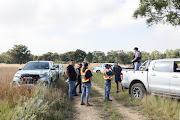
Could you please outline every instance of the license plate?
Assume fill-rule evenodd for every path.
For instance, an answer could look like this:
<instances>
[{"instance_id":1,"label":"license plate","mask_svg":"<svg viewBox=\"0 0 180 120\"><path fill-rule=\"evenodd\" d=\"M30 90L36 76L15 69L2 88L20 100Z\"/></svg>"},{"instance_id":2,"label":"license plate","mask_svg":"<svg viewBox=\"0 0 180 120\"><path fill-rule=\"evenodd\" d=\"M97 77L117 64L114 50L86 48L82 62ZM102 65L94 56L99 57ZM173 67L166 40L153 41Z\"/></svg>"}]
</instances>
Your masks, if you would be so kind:
<instances>
[{"instance_id":1,"label":"license plate","mask_svg":"<svg viewBox=\"0 0 180 120\"><path fill-rule=\"evenodd\" d=\"M23 86L32 87L36 85L33 84L23 84Z\"/></svg>"}]
</instances>

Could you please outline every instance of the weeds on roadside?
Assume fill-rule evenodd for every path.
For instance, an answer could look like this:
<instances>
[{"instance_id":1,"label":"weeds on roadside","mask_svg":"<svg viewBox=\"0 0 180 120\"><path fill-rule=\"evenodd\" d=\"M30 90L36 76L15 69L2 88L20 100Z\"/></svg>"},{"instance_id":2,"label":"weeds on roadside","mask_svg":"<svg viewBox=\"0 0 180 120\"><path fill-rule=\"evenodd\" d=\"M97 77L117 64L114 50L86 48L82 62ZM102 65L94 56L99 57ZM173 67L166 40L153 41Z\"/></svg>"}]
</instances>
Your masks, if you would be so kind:
<instances>
[{"instance_id":1,"label":"weeds on roadside","mask_svg":"<svg viewBox=\"0 0 180 120\"><path fill-rule=\"evenodd\" d=\"M114 81L112 81L111 97L112 95L117 101L118 102L122 104L127 107L130 107L141 112L143 114L148 114L150 117L150 119L158 119L165 120L169 119L174 120L180 119L179 118L180 102L176 99L174 99L163 97L151 95L149 95L143 98L142 100L136 99L131 98L131 97L129 94L128 90L125 90L125 92L121 92L121 90L117 95L116 91L116 87ZM100 87L104 87L104 82L102 74L93 73L93 79L94 83L98 84Z\"/></svg>"},{"instance_id":2,"label":"weeds on roadside","mask_svg":"<svg viewBox=\"0 0 180 120\"><path fill-rule=\"evenodd\" d=\"M73 111L73 105L66 99L67 97L68 85L64 82L64 78L62 77L58 80L56 82L54 86L52 87L48 87L44 85L41 85L36 88L21 87L15 88L12 87L12 80L14 75L17 70L17 68L0 68L0 76L1 74L0 83L0 120L8 120L13 119L17 120L22 119L27 120L32 119L45 120L49 120L70 119L72 115Z\"/></svg>"}]
</instances>

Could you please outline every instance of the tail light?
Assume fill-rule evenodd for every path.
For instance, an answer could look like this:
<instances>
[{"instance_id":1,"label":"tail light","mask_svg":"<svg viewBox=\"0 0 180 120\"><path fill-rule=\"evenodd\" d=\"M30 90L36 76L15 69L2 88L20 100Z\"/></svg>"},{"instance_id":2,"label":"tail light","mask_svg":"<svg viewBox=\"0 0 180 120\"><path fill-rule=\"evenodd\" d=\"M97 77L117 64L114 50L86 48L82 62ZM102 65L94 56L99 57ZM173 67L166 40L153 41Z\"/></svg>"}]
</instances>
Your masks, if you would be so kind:
<instances>
[{"instance_id":1,"label":"tail light","mask_svg":"<svg viewBox=\"0 0 180 120\"><path fill-rule=\"evenodd\" d=\"M121 73L121 80L123 80L123 73Z\"/></svg>"}]
</instances>

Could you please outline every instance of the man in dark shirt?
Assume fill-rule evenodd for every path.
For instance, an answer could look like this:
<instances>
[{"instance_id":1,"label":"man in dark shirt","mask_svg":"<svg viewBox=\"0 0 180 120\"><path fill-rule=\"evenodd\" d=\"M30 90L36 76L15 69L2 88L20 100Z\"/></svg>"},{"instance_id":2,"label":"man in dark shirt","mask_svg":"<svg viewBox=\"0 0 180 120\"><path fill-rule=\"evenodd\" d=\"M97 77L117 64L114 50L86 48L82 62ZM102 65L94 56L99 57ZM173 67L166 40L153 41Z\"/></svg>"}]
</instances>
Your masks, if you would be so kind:
<instances>
[{"instance_id":1,"label":"man in dark shirt","mask_svg":"<svg viewBox=\"0 0 180 120\"><path fill-rule=\"evenodd\" d=\"M79 93L82 93L81 88L82 83L81 80L81 72L82 64L79 64L79 66L76 70L77 76L77 81L78 79L76 86L76 90L77 88L78 85L79 87Z\"/></svg>"},{"instance_id":2,"label":"man in dark shirt","mask_svg":"<svg viewBox=\"0 0 180 120\"><path fill-rule=\"evenodd\" d=\"M72 94L73 92L74 96L77 96L75 89L75 85L77 77L77 74L74 67L75 66L75 62L72 60L71 60L68 67L67 66L66 75L67 76L69 80L68 84L69 82L69 92L68 90L69 94L69 99L72 100Z\"/></svg>"},{"instance_id":3,"label":"man in dark shirt","mask_svg":"<svg viewBox=\"0 0 180 120\"><path fill-rule=\"evenodd\" d=\"M115 75L115 81L117 89L117 94L119 91L119 87L118 82L121 82L121 73L122 69L118 64L118 62L114 62L114 66L113 71ZM124 91L122 85L121 87L122 91Z\"/></svg>"}]
</instances>

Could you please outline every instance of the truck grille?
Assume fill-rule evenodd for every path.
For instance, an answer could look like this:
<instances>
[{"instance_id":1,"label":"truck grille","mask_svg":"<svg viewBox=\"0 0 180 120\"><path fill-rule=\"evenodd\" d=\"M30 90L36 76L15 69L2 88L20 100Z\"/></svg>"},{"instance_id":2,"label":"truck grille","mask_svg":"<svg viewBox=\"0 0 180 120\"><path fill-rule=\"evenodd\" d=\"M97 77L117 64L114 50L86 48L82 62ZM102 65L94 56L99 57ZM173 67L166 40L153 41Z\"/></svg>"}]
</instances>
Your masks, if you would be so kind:
<instances>
[{"instance_id":1,"label":"truck grille","mask_svg":"<svg viewBox=\"0 0 180 120\"><path fill-rule=\"evenodd\" d=\"M37 84L38 79L40 78L39 75L34 75L26 74L22 74L21 76L20 83L23 84Z\"/></svg>"}]
</instances>

